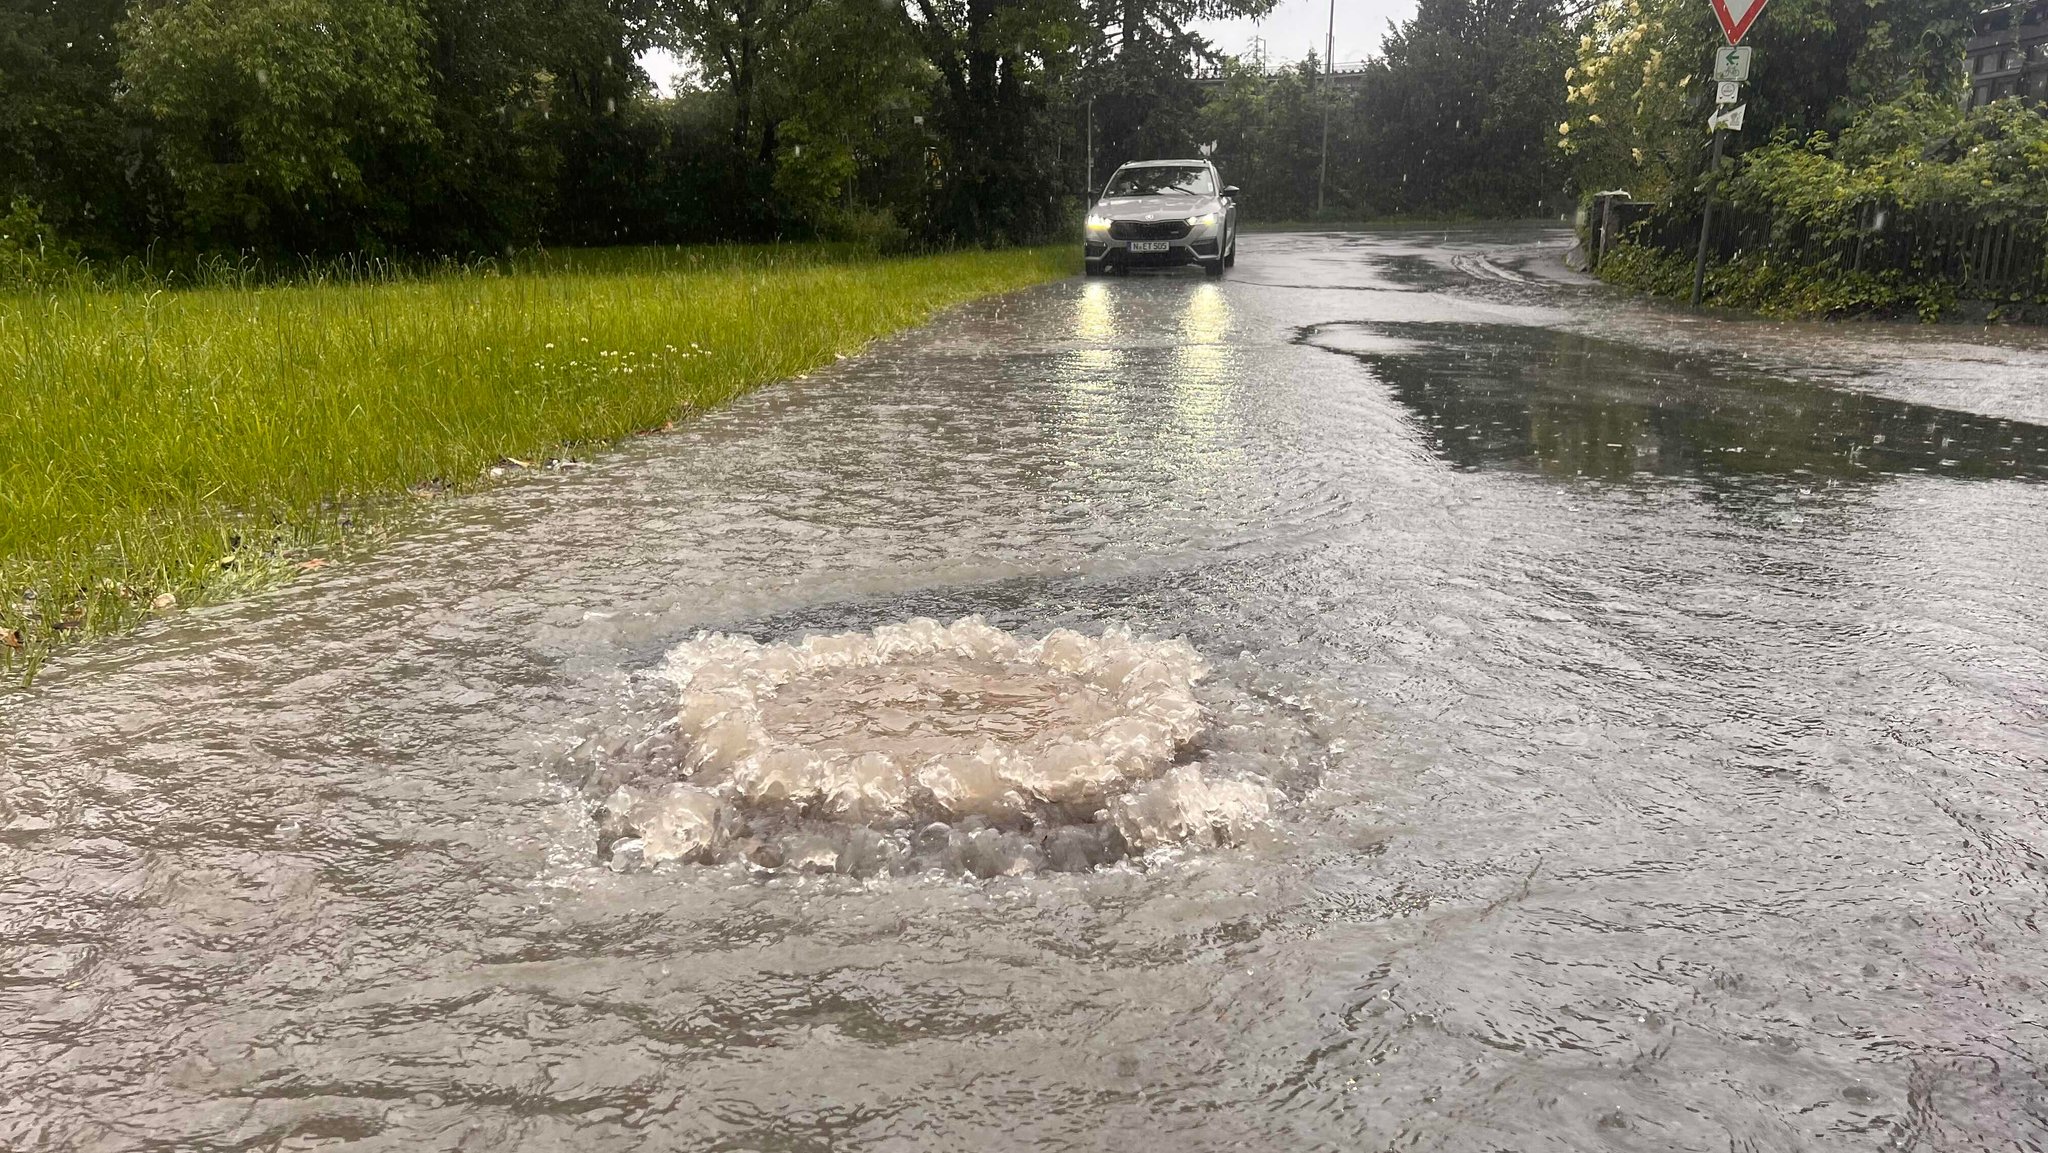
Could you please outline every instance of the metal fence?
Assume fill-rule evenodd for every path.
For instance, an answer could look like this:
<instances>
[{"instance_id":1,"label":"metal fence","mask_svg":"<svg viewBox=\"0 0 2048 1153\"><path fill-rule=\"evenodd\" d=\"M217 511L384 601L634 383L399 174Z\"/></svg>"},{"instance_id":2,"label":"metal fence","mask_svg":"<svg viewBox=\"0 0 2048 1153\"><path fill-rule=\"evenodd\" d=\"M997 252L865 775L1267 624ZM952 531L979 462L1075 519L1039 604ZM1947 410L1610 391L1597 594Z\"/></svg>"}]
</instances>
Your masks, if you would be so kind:
<instances>
[{"instance_id":1,"label":"metal fence","mask_svg":"<svg viewBox=\"0 0 2048 1153\"><path fill-rule=\"evenodd\" d=\"M1856 219L1838 228L1814 229L1807 222L1784 215L1724 206L1718 209L1709 256L1719 264L1756 253L1810 267L1869 273L1896 272L1913 278L1954 284L1959 298L1981 300L2036 299L2048 293L2048 221L1987 221L1974 215L1936 210L1905 210L1874 203L1857 210ZM1698 214L1630 204L1607 218L1615 233L1604 237L1609 251L1617 238L1667 251L1691 255L1699 240Z\"/></svg>"}]
</instances>

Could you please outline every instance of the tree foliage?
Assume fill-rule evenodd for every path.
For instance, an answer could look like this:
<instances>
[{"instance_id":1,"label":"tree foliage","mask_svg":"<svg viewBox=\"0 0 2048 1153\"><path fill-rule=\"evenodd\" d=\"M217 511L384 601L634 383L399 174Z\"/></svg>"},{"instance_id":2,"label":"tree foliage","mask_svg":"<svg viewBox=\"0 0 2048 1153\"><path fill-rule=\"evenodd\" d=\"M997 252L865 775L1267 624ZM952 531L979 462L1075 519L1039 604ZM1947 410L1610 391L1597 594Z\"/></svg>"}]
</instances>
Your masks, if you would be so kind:
<instances>
[{"instance_id":1,"label":"tree foliage","mask_svg":"<svg viewBox=\"0 0 2048 1153\"><path fill-rule=\"evenodd\" d=\"M128 120L114 104L113 94L120 75L116 29L125 10L125 0L0 0L0 203L27 196L39 200L47 225L104 247L146 230L154 202L147 169L134 149Z\"/></svg>"},{"instance_id":2,"label":"tree foliage","mask_svg":"<svg viewBox=\"0 0 2048 1153\"><path fill-rule=\"evenodd\" d=\"M1094 100L1097 150L1108 166L1145 156L1190 155L1199 142L1195 114L1204 101L1191 75L1193 63L1221 64L1221 56L1191 25L1199 19L1262 18L1276 6L1276 0L1078 0L1078 73L1075 86L1082 98Z\"/></svg>"},{"instance_id":3,"label":"tree foliage","mask_svg":"<svg viewBox=\"0 0 2048 1153\"><path fill-rule=\"evenodd\" d=\"M1569 115L1558 124L1558 140L1583 188L1626 188L1642 199L1694 196L1704 163L1705 122L1712 107L1711 56L1725 41L1707 6L1695 0L1601 0L1579 42L1576 62L1569 73ZM1976 0L1774 0L1745 40L1755 51L1750 81L1744 86L1747 140L1767 140L1783 132L1840 131L1863 109L1915 92L1960 99L1963 53Z\"/></svg>"},{"instance_id":4,"label":"tree foliage","mask_svg":"<svg viewBox=\"0 0 2048 1153\"><path fill-rule=\"evenodd\" d=\"M1270 79L1240 65L1227 70L1222 89L1202 110L1202 135L1219 140L1219 156L1241 179L1249 209L1270 219L1307 219L1316 215L1319 183L1323 186L1323 214L1356 218L1409 213L1515 216L1545 213L1563 197L1565 176L1550 137L1565 102L1562 75L1571 54L1570 17L1555 0L1423 0L1415 16L1390 30L1380 57L1367 63L1364 73L1335 85L1318 76L1315 59ZM1329 141L1329 172L1321 172L1325 124Z\"/></svg>"},{"instance_id":5,"label":"tree foliage","mask_svg":"<svg viewBox=\"0 0 2048 1153\"><path fill-rule=\"evenodd\" d=\"M1251 217L1534 214L1555 211L1568 191L1611 187L1689 204L1701 186L1709 52L1720 37L1700 0L1421 0L1363 69L1332 85L1314 60L1269 76L1226 61L1221 84L1197 84L1193 67L1219 58L1194 27L1203 18L1262 15L1274 0L0 0L0 197L34 200L43 222L95 254L231 249L271 253L502 251L506 246L852 235L889 243L984 243L1036 238L1071 226L1086 167L1085 109L1092 107L1097 180L1128 158L1188 154L1212 140ZM1756 29L1747 141L1827 133L1832 144L1774 162L1831 180L1857 113L1920 92L1937 105L1956 93L1972 0L1774 0ZM654 44L677 51L692 67L682 91L658 96L636 62Z\"/></svg>"},{"instance_id":6,"label":"tree foliage","mask_svg":"<svg viewBox=\"0 0 2048 1153\"><path fill-rule=\"evenodd\" d=\"M1989 225L2048 223L2048 120L2014 99L1965 111L1944 98L1914 94L1864 112L1836 139L1818 132L1803 140L1784 136L1750 153L1727 189L1734 204L1770 214L1820 240L1851 239L1878 211L1935 213Z\"/></svg>"},{"instance_id":7,"label":"tree foliage","mask_svg":"<svg viewBox=\"0 0 2048 1153\"><path fill-rule=\"evenodd\" d=\"M121 30L124 98L154 127L165 172L181 194L184 219L201 239L235 248L273 237L301 249L368 245L389 228L399 207L386 201L380 172L398 146L429 139L433 127L424 56L426 26L422 11L409 0L158 0L133 12Z\"/></svg>"}]
</instances>

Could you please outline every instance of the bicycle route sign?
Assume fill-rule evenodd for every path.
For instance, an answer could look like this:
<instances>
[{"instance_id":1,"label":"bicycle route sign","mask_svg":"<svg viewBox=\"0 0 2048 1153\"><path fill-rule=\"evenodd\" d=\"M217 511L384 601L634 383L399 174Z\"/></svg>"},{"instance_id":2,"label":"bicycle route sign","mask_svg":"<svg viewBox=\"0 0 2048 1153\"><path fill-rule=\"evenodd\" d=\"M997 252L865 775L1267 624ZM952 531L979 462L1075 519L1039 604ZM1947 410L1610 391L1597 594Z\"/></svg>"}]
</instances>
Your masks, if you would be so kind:
<instances>
[{"instance_id":1,"label":"bicycle route sign","mask_svg":"<svg viewBox=\"0 0 2048 1153\"><path fill-rule=\"evenodd\" d=\"M1716 82L1729 83L1739 83L1748 80L1753 49L1746 47L1731 47L1715 50L1713 62L1713 78Z\"/></svg>"},{"instance_id":2,"label":"bicycle route sign","mask_svg":"<svg viewBox=\"0 0 2048 1153\"><path fill-rule=\"evenodd\" d=\"M1768 0L1709 0L1730 46L1738 45L1764 8Z\"/></svg>"}]
</instances>

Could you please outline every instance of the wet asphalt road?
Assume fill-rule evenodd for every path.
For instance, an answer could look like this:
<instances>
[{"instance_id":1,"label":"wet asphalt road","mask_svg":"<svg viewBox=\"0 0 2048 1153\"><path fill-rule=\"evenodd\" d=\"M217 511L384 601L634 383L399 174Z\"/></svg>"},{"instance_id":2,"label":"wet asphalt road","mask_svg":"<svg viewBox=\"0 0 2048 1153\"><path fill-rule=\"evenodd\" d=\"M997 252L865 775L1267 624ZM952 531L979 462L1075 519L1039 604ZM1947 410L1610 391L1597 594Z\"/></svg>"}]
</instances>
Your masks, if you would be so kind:
<instances>
[{"instance_id":1,"label":"wet asphalt road","mask_svg":"<svg viewBox=\"0 0 2048 1153\"><path fill-rule=\"evenodd\" d=\"M2048 823L2048 340L2027 332L1778 324L1679 314L1612 293L1563 271L1559 231L1247 237L1233 276L1072 280L985 303L590 463L444 504L390 546L246 603L188 614L69 656L0 704L0 1148L15 1149L1938 1150L2048 1147ZM641 747L669 704L649 670L699 628L774 638L971 612L1025 633L1126 625L1206 653L1204 764L1280 791L1272 828L1245 845L988 880L944 865L905 875L759 873L740 863L615 875L597 859L587 760Z\"/></svg>"}]
</instances>

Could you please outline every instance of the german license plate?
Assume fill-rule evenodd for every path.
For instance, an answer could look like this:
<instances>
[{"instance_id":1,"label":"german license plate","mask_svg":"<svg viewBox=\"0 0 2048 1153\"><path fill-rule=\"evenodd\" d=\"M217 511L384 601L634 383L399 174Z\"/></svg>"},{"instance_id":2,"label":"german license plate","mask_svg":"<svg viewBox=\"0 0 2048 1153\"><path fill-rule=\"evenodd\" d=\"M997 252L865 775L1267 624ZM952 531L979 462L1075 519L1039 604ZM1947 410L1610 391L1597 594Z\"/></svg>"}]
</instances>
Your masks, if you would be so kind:
<instances>
[{"instance_id":1,"label":"german license plate","mask_svg":"<svg viewBox=\"0 0 2048 1153\"><path fill-rule=\"evenodd\" d=\"M1130 242L1130 250L1135 253L1164 253L1170 248L1169 242L1162 240L1138 240Z\"/></svg>"}]
</instances>

